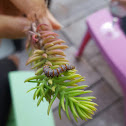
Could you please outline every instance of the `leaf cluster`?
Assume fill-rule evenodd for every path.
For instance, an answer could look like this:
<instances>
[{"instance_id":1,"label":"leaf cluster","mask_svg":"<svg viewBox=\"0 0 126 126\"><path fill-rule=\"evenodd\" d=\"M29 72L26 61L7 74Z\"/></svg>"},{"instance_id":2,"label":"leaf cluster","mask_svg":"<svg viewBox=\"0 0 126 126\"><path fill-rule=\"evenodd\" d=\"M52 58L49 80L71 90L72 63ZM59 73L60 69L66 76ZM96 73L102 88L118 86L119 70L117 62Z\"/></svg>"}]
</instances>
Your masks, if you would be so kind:
<instances>
[{"instance_id":1,"label":"leaf cluster","mask_svg":"<svg viewBox=\"0 0 126 126\"><path fill-rule=\"evenodd\" d=\"M61 108L65 111L68 118L69 119L70 119L69 110L68 112L69 108L75 120L77 121L77 118L80 118L84 120L91 119L92 119L92 116L96 110L95 106L97 106L98 105L91 100L96 98L92 96L87 96L83 97L79 95L84 95L93 91L89 90L85 90L85 88L88 86L86 85L78 86L77 83L78 83L85 80L84 79L81 75L78 74L77 75L75 70L71 70L63 73L58 77L50 78L46 77L44 74L40 75L37 75L33 77L31 77L25 80L25 82L36 83L36 86L29 90L28 92L35 90L33 97L34 101L36 98L38 99L37 106L39 106L41 102L42 102L44 98L49 102L48 110L47 113L49 114L51 107L56 98L60 99L59 100L59 116L61 119Z\"/></svg>"},{"instance_id":2,"label":"leaf cluster","mask_svg":"<svg viewBox=\"0 0 126 126\"><path fill-rule=\"evenodd\" d=\"M78 83L86 80L82 76L78 74L77 74L75 69L66 71L62 73L57 77L54 76L53 78L48 77L44 74L43 70L43 66L46 65L50 66L51 69L54 69L64 64L68 64L68 60L65 59L65 55L63 51L65 49L69 47L65 45L61 45L66 42L62 40L57 37L58 35L50 30L48 25L44 24L37 25L34 23L31 28L29 32L27 43L26 45L27 49L31 47L31 52L30 50L28 61L27 59L26 65L30 64L32 65L32 69L36 70L35 74L36 76L26 79L25 82L35 83L37 85L28 91L29 92L33 90L34 90L33 99L38 99L37 106L39 106L41 102L45 99L49 102L48 110L47 113L49 114L52 105L56 98L60 99L59 100L59 116L61 119L61 109L63 109L66 113L67 116L70 120L69 110L70 110L76 122L79 117L83 120L91 119L93 114L96 110L95 106L97 106L97 104L92 101L95 97L86 95L87 93L91 93L93 91L87 90L84 89L88 86L86 85L79 86Z\"/></svg>"}]
</instances>

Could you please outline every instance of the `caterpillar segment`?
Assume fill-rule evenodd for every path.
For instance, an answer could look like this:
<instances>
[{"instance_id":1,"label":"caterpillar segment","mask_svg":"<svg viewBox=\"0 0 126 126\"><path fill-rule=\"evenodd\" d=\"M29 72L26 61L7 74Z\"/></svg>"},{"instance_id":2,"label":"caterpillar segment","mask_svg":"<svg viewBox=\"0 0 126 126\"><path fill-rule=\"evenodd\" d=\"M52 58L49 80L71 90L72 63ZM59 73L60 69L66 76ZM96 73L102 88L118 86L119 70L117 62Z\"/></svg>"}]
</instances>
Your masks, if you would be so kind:
<instances>
[{"instance_id":1,"label":"caterpillar segment","mask_svg":"<svg viewBox=\"0 0 126 126\"><path fill-rule=\"evenodd\" d=\"M60 73L62 73L68 70L76 69L75 68L75 67L71 65L67 64L63 64L65 65L62 65L55 69L52 69L47 65L44 66L43 69L44 74L48 77L52 77L57 76L58 77Z\"/></svg>"}]
</instances>

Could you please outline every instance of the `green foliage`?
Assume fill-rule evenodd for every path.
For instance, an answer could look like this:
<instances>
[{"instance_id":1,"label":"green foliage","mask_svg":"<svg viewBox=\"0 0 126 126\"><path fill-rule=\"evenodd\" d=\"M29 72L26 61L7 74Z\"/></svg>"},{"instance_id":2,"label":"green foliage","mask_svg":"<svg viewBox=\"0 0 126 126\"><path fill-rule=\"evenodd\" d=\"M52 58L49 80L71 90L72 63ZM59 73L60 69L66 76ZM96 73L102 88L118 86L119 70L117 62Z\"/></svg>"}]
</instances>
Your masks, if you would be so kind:
<instances>
[{"instance_id":1,"label":"green foliage","mask_svg":"<svg viewBox=\"0 0 126 126\"><path fill-rule=\"evenodd\" d=\"M75 70L69 70L71 71L67 71L61 74L59 77L49 78L43 74L28 78L24 81L27 82L36 83L36 87L34 87L27 92L34 90L35 90L33 97L34 101L36 98L38 99L37 106L39 106L44 97L49 103L48 110L48 114L49 114L51 107L55 99L58 98L59 100L59 116L61 119L61 108L65 111L68 118L69 120L70 118L68 109L69 107L71 111L75 120L77 121L77 117L78 119L79 117L84 120L91 119L92 119L92 116L96 110L95 106L97 106L97 104L93 102L92 103L92 99L95 99L95 97L89 96L81 97L83 96L77 97L80 95L90 93L93 91L87 90L84 89L89 86L85 85L79 86L76 84L78 83L85 80L84 79L81 75L78 74L77 75ZM67 73L67 77L66 75Z\"/></svg>"},{"instance_id":2,"label":"green foliage","mask_svg":"<svg viewBox=\"0 0 126 126\"><path fill-rule=\"evenodd\" d=\"M78 83L86 80L82 76L78 74L77 74L75 69L66 71L62 73L57 77L54 76L53 78L48 77L44 74L43 70L43 66L46 65L50 66L51 69L55 69L61 65L66 64L68 64L68 60L66 60L64 56L65 56L64 52L62 50L66 49L69 46L63 45L61 44L66 42L62 40L57 38L58 35L50 30L47 25L43 24L39 25L39 27L37 27L35 23L34 25L31 25L36 27L33 28L31 27L32 31L28 32L33 34L34 35L27 38L31 38L27 41L27 46L26 44L27 49L31 47L32 48L29 54L29 58L26 63L26 65L30 64L32 65L32 69L36 70L35 74L36 76L26 79L25 82L36 83L36 86L29 90L28 92L34 90L33 99L38 99L37 106L39 106L41 102L45 99L49 102L48 111L47 110L48 116L51 108L51 107L56 98L60 99L59 100L59 116L61 119L61 108L65 111L68 118L70 120L69 111L70 110L76 122L79 117L83 120L92 119L92 116L96 110L95 106L97 106L98 105L91 100L95 99L95 97L91 96L87 96L87 94L93 92L89 90L85 90L85 88L89 86L85 85L79 86ZM40 31L35 28L40 29Z\"/></svg>"}]
</instances>

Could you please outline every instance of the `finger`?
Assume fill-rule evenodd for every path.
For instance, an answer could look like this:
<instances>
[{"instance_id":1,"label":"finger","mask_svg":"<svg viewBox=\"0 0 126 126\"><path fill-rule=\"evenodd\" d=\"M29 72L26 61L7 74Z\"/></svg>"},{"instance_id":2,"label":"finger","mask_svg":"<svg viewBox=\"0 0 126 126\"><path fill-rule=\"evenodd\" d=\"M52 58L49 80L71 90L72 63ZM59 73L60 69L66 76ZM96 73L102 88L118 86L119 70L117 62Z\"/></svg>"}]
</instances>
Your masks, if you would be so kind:
<instances>
[{"instance_id":1,"label":"finger","mask_svg":"<svg viewBox=\"0 0 126 126\"><path fill-rule=\"evenodd\" d=\"M53 30L53 28L50 22L46 16L44 17L38 19L38 20L40 24L47 24L48 25L50 30Z\"/></svg>"},{"instance_id":2,"label":"finger","mask_svg":"<svg viewBox=\"0 0 126 126\"><path fill-rule=\"evenodd\" d=\"M52 27L54 30L58 30L61 29L61 25L53 16L49 11L48 9L47 12L47 17L52 26Z\"/></svg>"},{"instance_id":3,"label":"finger","mask_svg":"<svg viewBox=\"0 0 126 126\"><path fill-rule=\"evenodd\" d=\"M124 6L126 6L126 0L119 0L119 3Z\"/></svg>"},{"instance_id":4,"label":"finger","mask_svg":"<svg viewBox=\"0 0 126 126\"><path fill-rule=\"evenodd\" d=\"M115 1L120 3L118 4L125 5L126 5L126 0L111 0L112 2L116 2Z\"/></svg>"},{"instance_id":5,"label":"finger","mask_svg":"<svg viewBox=\"0 0 126 126\"><path fill-rule=\"evenodd\" d=\"M110 0L113 2L118 2L119 6L120 4L125 10L126 8L126 0Z\"/></svg>"},{"instance_id":6,"label":"finger","mask_svg":"<svg viewBox=\"0 0 126 126\"><path fill-rule=\"evenodd\" d=\"M25 27L30 25L30 21L28 19L21 17L16 17L8 16L0 15L0 38L14 38L12 39L21 38L25 36L24 27L25 29Z\"/></svg>"},{"instance_id":7,"label":"finger","mask_svg":"<svg viewBox=\"0 0 126 126\"><path fill-rule=\"evenodd\" d=\"M2 14L9 15L13 16L11 15L16 16L22 15L22 14L16 6L11 2L9 1L11 0L0 0L0 13Z\"/></svg>"},{"instance_id":8,"label":"finger","mask_svg":"<svg viewBox=\"0 0 126 126\"><path fill-rule=\"evenodd\" d=\"M30 20L35 21L35 16L36 14L37 18L42 18L46 13L46 9L45 0L10 0L19 10L20 8L20 11L27 15L27 16Z\"/></svg>"},{"instance_id":9,"label":"finger","mask_svg":"<svg viewBox=\"0 0 126 126\"><path fill-rule=\"evenodd\" d=\"M111 0L112 2L116 1L120 1L118 0Z\"/></svg>"}]
</instances>

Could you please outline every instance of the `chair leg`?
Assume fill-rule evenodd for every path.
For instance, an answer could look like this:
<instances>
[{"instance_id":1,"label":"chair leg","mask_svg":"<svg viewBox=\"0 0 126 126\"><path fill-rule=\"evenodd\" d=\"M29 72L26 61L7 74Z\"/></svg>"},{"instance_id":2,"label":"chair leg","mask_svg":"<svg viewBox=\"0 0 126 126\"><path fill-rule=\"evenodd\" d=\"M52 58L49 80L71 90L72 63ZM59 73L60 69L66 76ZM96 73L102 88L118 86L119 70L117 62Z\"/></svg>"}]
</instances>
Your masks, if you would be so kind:
<instances>
[{"instance_id":1,"label":"chair leg","mask_svg":"<svg viewBox=\"0 0 126 126\"><path fill-rule=\"evenodd\" d=\"M91 38L90 32L87 30L85 35L79 48L78 51L75 56L77 57L81 57L84 49L87 44Z\"/></svg>"}]
</instances>

